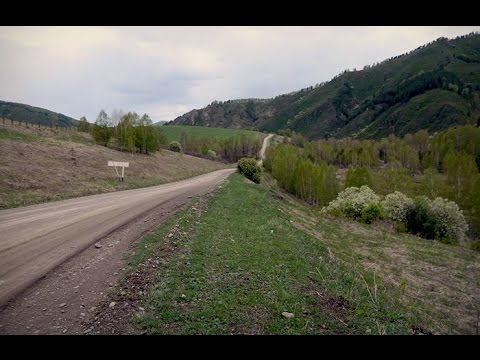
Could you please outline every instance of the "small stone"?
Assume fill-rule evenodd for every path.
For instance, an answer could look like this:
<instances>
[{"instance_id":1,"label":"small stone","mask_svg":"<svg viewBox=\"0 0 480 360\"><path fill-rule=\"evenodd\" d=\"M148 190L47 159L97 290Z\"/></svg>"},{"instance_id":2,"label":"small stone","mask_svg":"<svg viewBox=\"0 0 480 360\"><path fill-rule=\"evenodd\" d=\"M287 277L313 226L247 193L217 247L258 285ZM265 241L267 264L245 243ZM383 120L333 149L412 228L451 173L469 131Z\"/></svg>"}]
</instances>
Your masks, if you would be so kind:
<instances>
[{"instance_id":1,"label":"small stone","mask_svg":"<svg viewBox=\"0 0 480 360\"><path fill-rule=\"evenodd\" d=\"M289 312L282 312L282 316L283 316L288 319L293 318L294 316L294 314Z\"/></svg>"},{"instance_id":2,"label":"small stone","mask_svg":"<svg viewBox=\"0 0 480 360\"><path fill-rule=\"evenodd\" d=\"M96 308L97 307L91 307L89 310L89 312L93 312Z\"/></svg>"},{"instance_id":3,"label":"small stone","mask_svg":"<svg viewBox=\"0 0 480 360\"><path fill-rule=\"evenodd\" d=\"M169 238L173 237L173 233L169 233L171 234L168 234L168 238Z\"/></svg>"},{"instance_id":4,"label":"small stone","mask_svg":"<svg viewBox=\"0 0 480 360\"><path fill-rule=\"evenodd\" d=\"M80 313L81 318L82 317L85 317L87 315L84 313Z\"/></svg>"},{"instance_id":5,"label":"small stone","mask_svg":"<svg viewBox=\"0 0 480 360\"><path fill-rule=\"evenodd\" d=\"M143 307L139 307L139 310L144 311L144 308Z\"/></svg>"},{"instance_id":6,"label":"small stone","mask_svg":"<svg viewBox=\"0 0 480 360\"><path fill-rule=\"evenodd\" d=\"M369 328L367 328L366 331L367 334L370 334L372 330Z\"/></svg>"},{"instance_id":7,"label":"small stone","mask_svg":"<svg viewBox=\"0 0 480 360\"><path fill-rule=\"evenodd\" d=\"M121 294L122 295L126 295L126 291L123 291L122 289Z\"/></svg>"},{"instance_id":8,"label":"small stone","mask_svg":"<svg viewBox=\"0 0 480 360\"><path fill-rule=\"evenodd\" d=\"M64 333L68 332L67 331L67 329L65 329L61 332Z\"/></svg>"},{"instance_id":9,"label":"small stone","mask_svg":"<svg viewBox=\"0 0 480 360\"><path fill-rule=\"evenodd\" d=\"M83 334L86 334L92 331L94 329L91 327L83 332L85 333Z\"/></svg>"},{"instance_id":10,"label":"small stone","mask_svg":"<svg viewBox=\"0 0 480 360\"><path fill-rule=\"evenodd\" d=\"M37 330L33 333L35 334L39 334L40 332L40 330Z\"/></svg>"},{"instance_id":11,"label":"small stone","mask_svg":"<svg viewBox=\"0 0 480 360\"><path fill-rule=\"evenodd\" d=\"M118 272L114 272L113 275L116 276L118 275Z\"/></svg>"},{"instance_id":12,"label":"small stone","mask_svg":"<svg viewBox=\"0 0 480 360\"><path fill-rule=\"evenodd\" d=\"M61 308L66 306L68 304L64 303L62 303L58 306Z\"/></svg>"},{"instance_id":13,"label":"small stone","mask_svg":"<svg viewBox=\"0 0 480 360\"><path fill-rule=\"evenodd\" d=\"M100 248L103 246L101 244L97 243L95 244L95 248Z\"/></svg>"},{"instance_id":14,"label":"small stone","mask_svg":"<svg viewBox=\"0 0 480 360\"><path fill-rule=\"evenodd\" d=\"M183 294L180 296L185 299L187 297L185 296L187 295Z\"/></svg>"},{"instance_id":15,"label":"small stone","mask_svg":"<svg viewBox=\"0 0 480 360\"><path fill-rule=\"evenodd\" d=\"M271 233L273 233L273 230L271 230Z\"/></svg>"},{"instance_id":16,"label":"small stone","mask_svg":"<svg viewBox=\"0 0 480 360\"><path fill-rule=\"evenodd\" d=\"M188 198L192 198L192 196L188 196Z\"/></svg>"},{"instance_id":17,"label":"small stone","mask_svg":"<svg viewBox=\"0 0 480 360\"><path fill-rule=\"evenodd\" d=\"M112 301L109 305L110 308L113 308L116 304L117 303Z\"/></svg>"},{"instance_id":18,"label":"small stone","mask_svg":"<svg viewBox=\"0 0 480 360\"><path fill-rule=\"evenodd\" d=\"M43 308L42 311L46 311L47 309L48 308Z\"/></svg>"}]
</instances>

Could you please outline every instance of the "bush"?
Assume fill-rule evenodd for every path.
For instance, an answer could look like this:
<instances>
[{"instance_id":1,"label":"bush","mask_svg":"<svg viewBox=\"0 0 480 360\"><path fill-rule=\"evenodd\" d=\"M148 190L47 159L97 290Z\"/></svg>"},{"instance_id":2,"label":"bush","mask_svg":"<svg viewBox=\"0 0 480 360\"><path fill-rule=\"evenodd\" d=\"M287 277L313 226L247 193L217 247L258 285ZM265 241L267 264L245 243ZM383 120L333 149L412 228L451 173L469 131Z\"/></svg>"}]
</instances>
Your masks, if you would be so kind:
<instances>
[{"instance_id":1,"label":"bush","mask_svg":"<svg viewBox=\"0 0 480 360\"><path fill-rule=\"evenodd\" d=\"M243 174L249 179L256 183L260 183L260 179L261 169L254 158L241 158L238 162L238 169L241 174Z\"/></svg>"},{"instance_id":2,"label":"bush","mask_svg":"<svg viewBox=\"0 0 480 360\"><path fill-rule=\"evenodd\" d=\"M444 242L451 243L451 242L455 243L462 242L465 238L465 233L469 229L462 212L456 203L440 197L437 197L435 200L431 201L430 206L432 212L436 220L435 227L435 239L443 239Z\"/></svg>"},{"instance_id":3,"label":"bush","mask_svg":"<svg viewBox=\"0 0 480 360\"><path fill-rule=\"evenodd\" d=\"M413 206L413 200L402 193L398 191L394 191L396 192L386 195L385 199L381 203L381 204L385 212L386 217L391 220L395 222L399 222L406 223L406 215L408 208Z\"/></svg>"},{"instance_id":4,"label":"bush","mask_svg":"<svg viewBox=\"0 0 480 360\"><path fill-rule=\"evenodd\" d=\"M362 221L366 223L366 224L370 224L376 220L381 218L383 213L382 209L380 205L376 203L372 203L365 207L362 211L362 215L361 217Z\"/></svg>"},{"instance_id":5,"label":"bush","mask_svg":"<svg viewBox=\"0 0 480 360\"><path fill-rule=\"evenodd\" d=\"M218 157L217 156L216 152L210 149L207 151L207 155L209 159L214 160Z\"/></svg>"},{"instance_id":6,"label":"bush","mask_svg":"<svg viewBox=\"0 0 480 360\"><path fill-rule=\"evenodd\" d=\"M336 199L330 202L328 206L323 208L321 212L334 215L340 213L349 218L356 219L360 219L362 216L362 211L370 205L373 204L379 205L379 197L367 186L363 186L360 188L354 187L350 187L339 193Z\"/></svg>"},{"instance_id":7,"label":"bush","mask_svg":"<svg viewBox=\"0 0 480 360\"><path fill-rule=\"evenodd\" d=\"M430 239L436 239L446 243L456 243L461 242L465 239L465 235L468 227L462 212L455 202L439 197L432 201L424 196L415 198L414 205L409 207L406 214L406 225L408 232Z\"/></svg>"},{"instance_id":8,"label":"bush","mask_svg":"<svg viewBox=\"0 0 480 360\"><path fill-rule=\"evenodd\" d=\"M180 152L182 151L182 147L180 143L177 141L171 141L169 145L169 150L176 152Z\"/></svg>"},{"instance_id":9,"label":"bush","mask_svg":"<svg viewBox=\"0 0 480 360\"><path fill-rule=\"evenodd\" d=\"M406 227L408 232L428 239L435 239L435 233L436 219L430 208L428 198L424 196L420 196L415 198L413 205L409 206L406 212Z\"/></svg>"}]
</instances>

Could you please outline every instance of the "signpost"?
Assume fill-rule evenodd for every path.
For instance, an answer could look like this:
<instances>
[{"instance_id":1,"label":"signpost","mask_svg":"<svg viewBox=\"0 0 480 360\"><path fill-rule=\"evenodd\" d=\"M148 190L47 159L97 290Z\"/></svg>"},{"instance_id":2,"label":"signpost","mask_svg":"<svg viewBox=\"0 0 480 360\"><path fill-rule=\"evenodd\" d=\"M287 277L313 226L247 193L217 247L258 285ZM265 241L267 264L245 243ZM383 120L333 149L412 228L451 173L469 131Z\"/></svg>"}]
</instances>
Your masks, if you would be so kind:
<instances>
[{"instance_id":1,"label":"signpost","mask_svg":"<svg viewBox=\"0 0 480 360\"><path fill-rule=\"evenodd\" d=\"M123 183L124 173L124 169L125 167L129 167L129 162L124 162L108 161L108 166L112 166L115 167L115 171L116 171L118 177L120 178L120 176L117 170L117 166L120 167L122 167L121 180Z\"/></svg>"}]
</instances>

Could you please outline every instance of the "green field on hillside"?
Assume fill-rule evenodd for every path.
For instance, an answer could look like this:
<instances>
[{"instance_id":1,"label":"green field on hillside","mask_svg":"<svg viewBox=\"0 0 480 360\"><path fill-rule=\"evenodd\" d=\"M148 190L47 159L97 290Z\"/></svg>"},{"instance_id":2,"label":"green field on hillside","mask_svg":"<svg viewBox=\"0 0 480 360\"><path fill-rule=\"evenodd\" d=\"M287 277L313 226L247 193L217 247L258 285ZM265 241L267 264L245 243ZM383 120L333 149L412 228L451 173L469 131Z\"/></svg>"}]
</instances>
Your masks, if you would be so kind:
<instances>
[{"instance_id":1,"label":"green field on hillside","mask_svg":"<svg viewBox=\"0 0 480 360\"><path fill-rule=\"evenodd\" d=\"M233 136L235 137L244 135L250 138L254 138L260 136L260 133L254 131L237 129L220 128L216 128L196 126L162 126L161 129L167 138L168 142L175 141L180 141L181 134L184 132L189 136L202 137L223 139L232 137Z\"/></svg>"}]
</instances>

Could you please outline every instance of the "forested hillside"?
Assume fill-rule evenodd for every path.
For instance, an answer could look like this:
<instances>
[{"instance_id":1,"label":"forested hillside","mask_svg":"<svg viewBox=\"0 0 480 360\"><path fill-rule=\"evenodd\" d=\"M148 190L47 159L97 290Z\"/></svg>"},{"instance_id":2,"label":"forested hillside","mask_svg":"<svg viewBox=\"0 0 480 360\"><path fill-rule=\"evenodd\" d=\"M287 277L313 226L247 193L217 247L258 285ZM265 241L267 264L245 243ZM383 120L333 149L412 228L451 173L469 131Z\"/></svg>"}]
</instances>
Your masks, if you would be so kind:
<instances>
[{"instance_id":1,"label":"forested hillside","mask_svg":"<svg viewBox=\"0 0 480 360\"><path fill-rule=\"evenodd\" d=\"M67 127L78 126L78 120L56 112L41 108L19 103L0 101L0 117L11 120L22 122L26 122L34 124L40 124L44 126L49 126L56 127L54 126Z\"/></svg>"}]
</instances>

